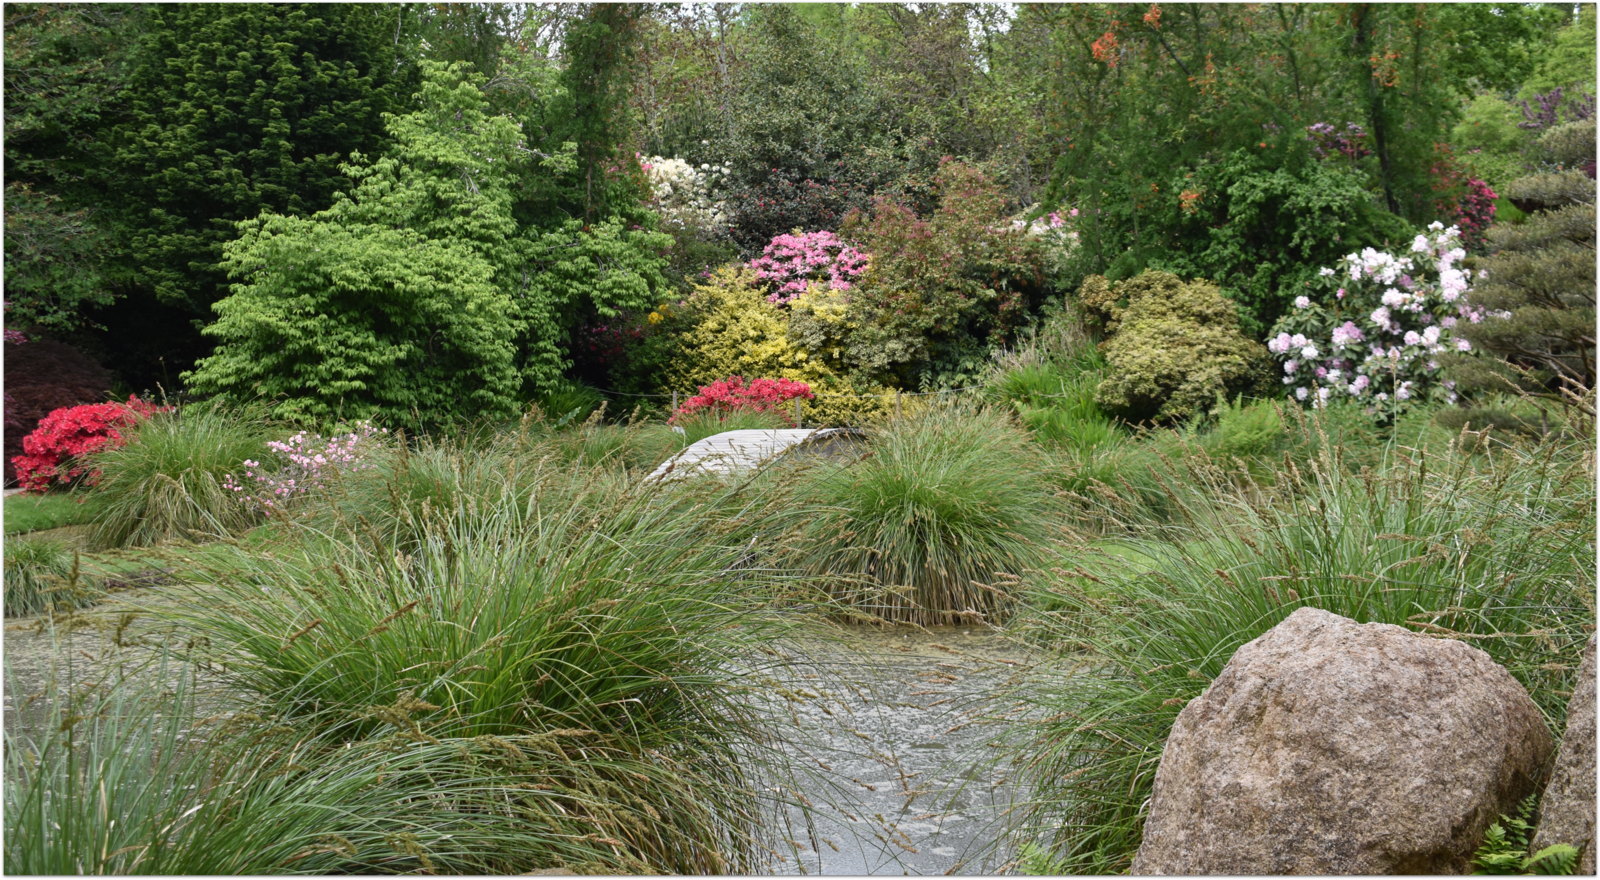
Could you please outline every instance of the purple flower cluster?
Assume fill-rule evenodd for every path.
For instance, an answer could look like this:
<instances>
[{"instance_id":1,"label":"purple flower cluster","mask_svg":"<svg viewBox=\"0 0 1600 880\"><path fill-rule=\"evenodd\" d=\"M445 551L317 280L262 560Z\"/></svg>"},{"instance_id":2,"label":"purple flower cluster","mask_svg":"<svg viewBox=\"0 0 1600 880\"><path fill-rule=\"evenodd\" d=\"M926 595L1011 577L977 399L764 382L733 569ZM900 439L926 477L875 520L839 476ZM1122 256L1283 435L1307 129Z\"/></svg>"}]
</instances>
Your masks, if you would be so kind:
<instances>
[{"instance_id":1,"label":"purple flower cluster","mask_svg":"<svg viewBox=\"0 0 1600 880\"><path fill-rule=\"evenodd\" d=\"M778 235L771 240L761 255L748 263L759 279L777 285L767 298L771 302L782 304L791 302L804 292L811 283L826 283L829 290L847 290L866 271L868 256L837 237L833 232L823 230L809 233L797 232Z\"/></svg>"},{"instance_id":2,"label":"purple flower cluster","mask_svg":"<svg viewBox=\"0 0 1600 880\"><path fill-rule=\"evenodd\" d=\"M1311 296L1297 296L1293 311L1280 320L1266 346L1282 361L1283 379L1297 399L1318 408L1340 395L1369 402L1372 413L1393 415L1410 401L1431 393L1454 401L1453 383L1440 379L1440 354L1472 351L1470 343L1454 331L1462 322L1479 323L1491 314L1468 300L1473 272L1458 265L1465 256L1458 228L1435 223L1413 240L1410 255L1400 256L1370 248L1346 256L1336 268L1322 268L1317 284L1333 294L1315 302Z\"/></svg>"},{"instance_id":3,"label":"purple flower cluster","mask_svg":"<svg viewBox=\"0 0 1600 880\"><path fill-rule=\"evenodd\" d=\"M1541 131L1565 122L1574 122L1593 118L1595 110L1595 95L1583 93L1574 94L1569 100L1564 88L1558 87L1548 92L1534 95L1535 108L1527 101L1518 102L1524 119L1517 127L1529 130Z\"/></svg>"},{"instance_id":4,"label":"purple flower cluster","mask_svg":"<svg viewBox=\"0 0 1600 880\"><path fill-rule=\"evenodd\" d=\"M285 464L269 473L258 460L243 461L245 484L230 474L223 483L223 488L238 494L249 503L264 511L276 510L295 497L327 485L336 474L361 471L373 467L365 459L375 440L387 432L364 421L355 423L350 432L326 438L303 430L284 441L271 441L266 444L268 449L279 454Z\"/></svg>"},{"instance_id":5,"label":"purple flower cluster","mask_svg":"<svg viewBox=\"0 0 1600 880\"><path fill-rule=\"evenodd\" d=\"M1365 144L1367 133L1363 127L1354 123L1346 123L1342 131L1330 123L1320 122L1308 126L1306 130L1311 143L1313 152L1317 158L1326 158L1336 153L1352 159L1358 159L1371 154Z\"/></svg>"}]
</instances>

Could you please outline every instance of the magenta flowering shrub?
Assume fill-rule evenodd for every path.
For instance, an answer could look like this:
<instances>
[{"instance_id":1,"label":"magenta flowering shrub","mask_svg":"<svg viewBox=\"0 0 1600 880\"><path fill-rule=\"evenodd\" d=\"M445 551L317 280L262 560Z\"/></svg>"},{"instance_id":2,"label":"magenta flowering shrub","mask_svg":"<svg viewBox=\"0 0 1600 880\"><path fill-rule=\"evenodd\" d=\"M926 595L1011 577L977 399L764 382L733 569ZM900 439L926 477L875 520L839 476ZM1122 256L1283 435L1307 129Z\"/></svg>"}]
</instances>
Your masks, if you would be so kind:
<instances>
[{"instance_id":1,"label":"magenta flowering shrub","mask_svg":"<svg viewBox=\"0 0 1600 880\"><path fill-rule=\"evenodd\" d=\"M773 412L792 425L793 421L783 409L784 404L797 398L813 400L814 394L807 383L795 380L759 378L748 383L740 376L731 376L700 388L698 394L690 398L676 410L669 422L674 422L680 417L704 412L722 414L742 411L753 412Z\"/></svg>"},{"instance_id":2,"label":"magenta flowering shrub","mask_svg":"<svg viewBox=\"0 0 1600 880\"><path fill-rule=\"evenodd\" d=\"M373 468L367 457L379 437L388 432L362 420L354 424L349 432L328 437L302 430L285 441L271 441L266 444L269 450L276 453L282 464L269 470L258 460L245 460L243 480L228 475L222 488L235 493L248 504L266 512L280 509L293 498L328 485L335 475L362 471Z\"/></svg>"},{"instance_id":3,"label":"magenta flowering shrub","mask_svg":"<svg viewBox=\"0 0 1600 880\"><path fill-rule=\"evenodd\" d=\"M847 290L866 271L867 255L826 230L808 233L797 231L773 237L761 254L747 264L756 271L756 277L773 287L767 298L771 302L787 304L803 293L811 283L825 284L828 290Z\"/></svg>"},{"instance_id":4,"label":"magenta flowering shrub","mask_svg":"<svg viewBox=\"0 0 1600 880\"><path fill-rule=\"evenodd\" d=\"M1440 378L1440 354L1472 351L1472 345L1456 331L1464 323L1480 323L1489 313L1469 301L1472 271L1459 266L1465 255L1458 228L1435 223L1414 239L1409 253L1401 256L1369 248L1346 256L1336 268L1322 268L1317 283L1325 293L1315 300L1305 294L1296 298L1291 311L1278 322L1266 346L1282 362L1282 380L1296 399L1317 408L1336 398L1351 398L1368 402L1371 413L1385 419L1408 407L1409 402L1431 396L1455 402L1454 383Z\"/></svg>"},{"instance_id":5,"label":"magenta flowering shrub","mask_svg":"<svg viewBox=\"0 0 1600 880\"><path fill-rule=\"evenodd\" d=\"M1486 181L1473 177L1467 177L1465 181L1465 191L1453 204L1455 224L1461 231L1462 244L1470 250L1479 251L1485 247L1487 229L1493 224L1496 210L1495 203L1498 195Z\"/></svg>"}]
</instances>

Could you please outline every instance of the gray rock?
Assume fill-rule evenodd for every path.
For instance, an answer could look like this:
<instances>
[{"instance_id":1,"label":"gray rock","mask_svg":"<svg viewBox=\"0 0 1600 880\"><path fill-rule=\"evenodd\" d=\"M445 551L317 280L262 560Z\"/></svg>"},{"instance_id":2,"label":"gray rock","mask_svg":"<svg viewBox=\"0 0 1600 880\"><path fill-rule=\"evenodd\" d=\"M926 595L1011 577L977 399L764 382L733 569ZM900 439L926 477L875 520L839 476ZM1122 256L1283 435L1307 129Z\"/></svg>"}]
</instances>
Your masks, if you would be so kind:
<instances>
[{"instance_id":1,"label":"gray rock","mask_svg":"<svg viewBox=\"0 0 1600 880\"><path fill-rule=\"evenodd\" d=\"M1541 802L1539 823L1532 846L1535 852L1555 843L1568 843L1580 848L1579 874L1593 875L1597 872L1593 841L1596 816L1596 768L1595 735L1596 723L1595 636L1591 636L1584 652L1579 674L1568 707L1567 725L1555 763Z\"/></svg>"},{"instance_id":2,"label":"gray rock","mask_svg":"<svg viewBox=\"0 0 1600 880\"><path fill-rule=\"evenodd\" d=\"M1484 652L1461 641L1431 638L1388 624L1360 624L1324 611L1302 607L1264 635L1240 648L1206 692L1183 708L1166 743L1155 781L1142 845L1132 866L1133 874L1428 874L1464 872L1488 825L1540 786L1554 744L1538 709L1518 682Z\"/></svg>"}]
</instances>

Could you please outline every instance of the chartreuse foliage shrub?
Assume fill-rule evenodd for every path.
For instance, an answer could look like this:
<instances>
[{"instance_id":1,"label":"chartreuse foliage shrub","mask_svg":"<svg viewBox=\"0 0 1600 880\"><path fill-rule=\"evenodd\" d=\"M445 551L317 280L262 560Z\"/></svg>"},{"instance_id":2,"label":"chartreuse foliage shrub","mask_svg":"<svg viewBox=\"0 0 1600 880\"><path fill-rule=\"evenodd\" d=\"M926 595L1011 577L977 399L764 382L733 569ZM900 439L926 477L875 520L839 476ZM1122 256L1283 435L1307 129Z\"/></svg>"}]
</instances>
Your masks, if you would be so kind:
<instances>
[{"instance_id":1,"label":"chartreuse foliage shrub","mask_svg":"<svg viewBox=\"0 0 1600 880\"><path fill-rule=\"evenodd\" d=\"M1041 475L1042 465L1028 437L999 411L953 406L931 406L881 426L870 435L870 452L857 463L808 471L795 490L796 503L810 511L780 554L782 564L807 574L836 601L864 615L916 623L993 620L1009 609L1014 584L1039 562L1041 546L1052 537L1051 493Z\"/></svg>"},{"instance_id":2,"label":"chartreuse foliage shrub","mask_svg":"<svg viewBox=\"0 0 1600 880\"><path fill-rule=\"evenodd\" d=\"M1357 472L1334 447L1279 475L1273 488L1240 486L1236 467L1206 472L1192 467L1167 485L1173 505L1164 524L1127 509L1125 525L1143 535L1121 540L1122 551L1080 556L1030 593L1027 630L1064 651L1061 671L1019 693L1039 710L1014 744L1029 766L1036 800L1028 825L1031 838L1047 847L1066 873L1113 873L1126 869L1140 841L1143 812L1164 741L1179 710L1217 675L1238 647L1266 631L1301 606L1317 607L1363 622L1384 622L1439 636L1469 638L1526 685L1554 729L1560 729L1577 657L1593 623L1595 488L1592 451L1580 446L1504 448L1488 456L1457 453L1416 454L1391 444L1377 466Z\"/></svg>"},{"instance_id":3,"label":"chartreuse foliage shrub","mask_svg":"<svg viewBox=\"0 0 1600 880\"><path fill-rule=\"evenodd\" d=\"M220 344L185 377L192 391L231 398L280 397L277 412L284 417L315 422L370 418L396 425L454 421L481 414L511 414L520 385L513 345L520 326L518 305L496 274L509 268L509 249L516 230L510 211L521 136L512 120L489 116L477 86L458 72L431 65L422 86L420 110L388 119L395 145L388 156L344 166L352 186L328 208L306 217L266 214L240 225L241 236L225 246L223 263L236 283L233 294L214 305L219 319L204 331Z\"/></svg>"},{"instance_id":4,"label":"chartreuse foliage shrub","mask_svg":"<svg viewBox=\"0 0 1600 880\"><path fill-rule=\"evenodd\" d=\"M1266 348L1241 333L1236 307L1211 283L1197 279L1186 283L1171 273L1148 271L1124 282L1111 282L1100 276L1087 278L1079 294L1080 302L1100 318L1111 335L1102 347L1110 373L1097 389L1096 402L1107 412L1129 421L1167 423L1185 420L1205 412L1218 397L1264 392L1269 360Z\"/></svg>"},{"instance_id":5,"label":"chartreuse foliage shrub","mask_svg":"<svg viewBox=\"0 0 1600 880\"><path fill-rule=\"evenodd\" d=\"M260 406L237 408L213 402L187 405L180 409L156 413L136 426L128 444L96 453L89 461L102 473L96 489L101 503L89 540L95 548L139 546L180 538L227 536L244 530L257 521L258 511L227 486L229 478L240 471L244 460L261 456L267 442L276 435Z\"/></svg>"},{"instance_id":6,"label":"chartreuse foliage shrub","mask_svg":"<svg viewBox=\"0 0 1600 880\"><path fill-rule=\"evenodd\" d=\"M881 387L858 381L831 365L827 358L807 350L790 336L790 323L782 307L766 300L766 287L744 266L728 266L715 270L709 279L696 286L681 308L674 309L664 325L677 332L672 355L664 359L663 370L668 388L696 389L735 375L806 382L815 397L804 404L802 419L806 425L856 424L879 416L886 408Z\"/></svg>"},{"instance_id":7,"label":"chartreuse foliage shrub","mask_svg":"<svg viewBox=\"0 0 1600 880\"><path fill-rule=\"evenodd\" d=\"M216 586L211 600L175 612L214 648L233 686L294 727L357 744L390 734L415 742L469 743L505 757L517 785L500 808L536 828L570 830L565 848L542 846L505 853L507 860L622 872L742 873L753 864L762 809L753 758L765 735L747 693L752 657L777 634L778 621L761 609L771 598L759 573L735 568L745 545L724 539L720 518L706 516L700 503L663 504L630 481L594 480L591 474L544 467L492 490L426 505L396 504L397 529L414 536L397 554L391 528L363 525L305 532L305 541L266 557L244 553L195 576ZM439 773L445 781L478 777L467 759Z\"/></svg>"}]
</instances>

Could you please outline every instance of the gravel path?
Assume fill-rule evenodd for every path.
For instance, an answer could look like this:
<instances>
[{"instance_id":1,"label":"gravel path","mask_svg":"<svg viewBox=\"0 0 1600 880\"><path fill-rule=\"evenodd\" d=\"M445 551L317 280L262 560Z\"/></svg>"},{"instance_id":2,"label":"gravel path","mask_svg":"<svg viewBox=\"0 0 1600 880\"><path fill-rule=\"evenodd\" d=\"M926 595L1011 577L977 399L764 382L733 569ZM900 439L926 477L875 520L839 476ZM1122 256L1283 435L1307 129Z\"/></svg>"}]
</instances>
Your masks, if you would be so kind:
<instances>
[{"instance_id":1,"label":"gravel path","mask_svg":"<svg viewBox=\"0 0 1600 880\"><path fill-rule=\"evenodd\" d=\"M778 646L792 660L773 686L758 688L782 738L793 776L779 787L811 808L789 807L774 822L776 858L770 873L840 875L991 874L1003 869L1011 854L1002 843L1007 809L1021 793L987 742L1000 728L994 717L1006 710L993 699L1000 687L1032 665L1028 657L1001 634L972 629L916 632L829 628L827 635ZM175 683L183 670L180 661L160 662L164 649L182 653L185 639L175 628L152 618L126 615L110 602L78 616L80 625L65 633L34 620L8 621L4 635L5 666L4 717L9 734L35 732L47 719L47 701L67 691L131 675L148 684L159 678ZM221 709L229 701L223 688L200 677L201 698Z\"/></svg>"},{"instance_id":2,"label":"gravel path","mask_svg":"<svg viewBox=\"0 0 1600 880\"><path fill-rule=\"evenodd\" d=\"M1031 666L1029 659L1002 635L972 628L923 633L853 629L836 638L786 646L797 662L788 675L789 693L772 704L783 730L795 740L784 748L793 757L800 787L811 805L809 829L793 836L794 855L784 857L774 873L841 875L993 874L1012 856L1002 840L1009 807L1023 794L989 744L1009 710L994 700L1001 686ZM802 828L807 816L797 807L788 811L791 827Z\"/></svg>"}]
</instances>

